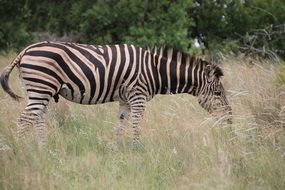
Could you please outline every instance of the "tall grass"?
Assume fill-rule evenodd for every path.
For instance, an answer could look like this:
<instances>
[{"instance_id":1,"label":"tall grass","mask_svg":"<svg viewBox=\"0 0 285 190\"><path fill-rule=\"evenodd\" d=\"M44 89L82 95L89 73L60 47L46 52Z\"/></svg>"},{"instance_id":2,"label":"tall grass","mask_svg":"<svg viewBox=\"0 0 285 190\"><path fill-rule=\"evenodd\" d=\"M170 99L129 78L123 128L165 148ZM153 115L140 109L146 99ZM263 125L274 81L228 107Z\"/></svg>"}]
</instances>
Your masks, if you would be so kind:
<instances>
[{"instance_id":1,"label":"tall grass","mask_svg":"<svg viewBox=\"0 0 285 190\"><path fill-rule=\"evenodd\" d=\"M196 98L186 95L164 96L157 96L147 106L147 111L142 126L142 149L133 152L131 143L132 133L130 124L126 127L123 135L117 142L114 136L114 126L116 122L118 103L110 103L102 105L86 106L70 103L61 98L59 104L51 103L47 120L48 136L48 151L39 151L33 142L30 147L22 148L14 138L17 119L26 102L15 102L0 90L0 138L3 142L0 153L0 189L285 189L285 107L284 87L277 82L279 66L255 60L249 61L243 58L230 58L222 65L225 75L224 81L233 110L234 120L233 125L222 125L214 121L198 104ZM18 79L18 73L14 71L9 84L15 91L24 96L25 94ZM14 58L14 54L0 57L0 70ZM10 149L5 148L3 144L8 145Z\"/></svg>"}]
</instances>

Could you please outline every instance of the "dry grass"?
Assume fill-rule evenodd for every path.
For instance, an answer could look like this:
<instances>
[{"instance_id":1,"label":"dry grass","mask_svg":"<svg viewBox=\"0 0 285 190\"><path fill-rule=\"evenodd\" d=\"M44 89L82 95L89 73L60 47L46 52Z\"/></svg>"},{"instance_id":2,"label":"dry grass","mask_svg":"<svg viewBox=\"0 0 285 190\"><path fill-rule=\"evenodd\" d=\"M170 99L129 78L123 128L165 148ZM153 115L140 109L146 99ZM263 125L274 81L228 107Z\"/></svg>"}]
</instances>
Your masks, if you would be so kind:
<instances>
[{"instance_id":1,"label":"dry grass","mask_svg":"<svg viewBox=\"0 0 285 190\"><path fill-rule=\"evenodd\" d=\"M143 148L138 151L132 151L131 140L132 134L129 126L117 144L117 150L113 150L115 142L113 131L113 127L116 121L118 104L114 103L92 106L84 106L67 102L60 98L60 104L51 104L47 123L49 140L48 151L44 152L38 150L33 146L23 149L16 143L13 137L18 115L25 106L25 101L18 103L12 100L0 90L0 138L12 149L0 152L0 189L285 189L285 89L276 80L280 66L253 60L249 61L243 58L232 58L226 60L223 66L225 77L225 83L234 114L234 123L230 125L221 125L212 120L208 114L200 108L195 98L187 95L169 96L157 96L147 105L147 112L142 126L143 130L142 139ZM18 93L24 95L15 70L9 84ZM11 54L0 58L0 70L12 60L15 55Z\"/></svg>"}]
</instances>

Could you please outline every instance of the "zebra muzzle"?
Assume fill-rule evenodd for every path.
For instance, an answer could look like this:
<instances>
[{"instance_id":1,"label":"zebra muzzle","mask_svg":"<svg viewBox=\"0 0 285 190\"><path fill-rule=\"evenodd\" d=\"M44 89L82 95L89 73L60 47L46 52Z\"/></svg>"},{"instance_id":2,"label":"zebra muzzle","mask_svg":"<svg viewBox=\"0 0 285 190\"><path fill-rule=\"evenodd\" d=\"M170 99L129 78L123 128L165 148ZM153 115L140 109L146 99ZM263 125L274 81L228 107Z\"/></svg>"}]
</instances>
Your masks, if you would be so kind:
<instances>
[{"instance_id":1,"label":"zebra muzzle","mask_svg":"<svg viewBox=\"0 0 285 190\"><path fill-rule=\"evenodd\" d=\"M213 109L215 110L211 113L212 117L216 119L217 120L221 121L223 123L231 124L233 123L232 118L232 110L230 106L224 106L217 109Z\"/></svg>"}]
</instances>

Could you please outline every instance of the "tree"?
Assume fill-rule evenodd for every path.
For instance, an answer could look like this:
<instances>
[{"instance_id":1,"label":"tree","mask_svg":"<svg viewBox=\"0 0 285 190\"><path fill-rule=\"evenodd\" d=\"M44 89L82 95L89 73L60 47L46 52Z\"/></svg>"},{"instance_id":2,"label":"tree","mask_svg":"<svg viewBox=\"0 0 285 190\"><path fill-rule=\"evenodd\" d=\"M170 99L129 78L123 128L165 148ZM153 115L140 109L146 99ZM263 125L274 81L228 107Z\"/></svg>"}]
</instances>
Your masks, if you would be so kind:
<instances>
[{"instance_id":1,"label":"tree","mask_svg":"<svg viewBox=\"0 0 285 190\"><path fill-rule=\"evenodd\" d=\"M25 2L26 1L22 0L17 1L17 3L13 2L12 4L10 0L1 0L0 3L0 49L14 48L25 45L26 43L32 39L30 34L27 29L27 25L22 21L28 16L27 6L25 6Z\"/></svg>"},{"instance_id":2,"label":"tree","mask_svg":"<svg viewBox=\"0 0 285 190\"><path fill-rule=\"evenodd\" d=\"M191 38L196 38L210 50L216 50L216 49L229 51L230 50L240 50L238 47L244 46L245 37L254 33L254 31L262 29L279 27L285 24L285 3L278 0L246 0L242 1L224 0L207 1L205 0L194 0L193 4L194 6L190 9L189 16L194 19L195 24L190 27L191 34ZM268 46L272 49L285 50L284 34L280 35L276 35L268 41ZM256 38L255 44L257 48L263 48L265 42L263 38ZM280 55L285 57L284 52L278 51Z\"/></svg>"},{"instance_id":3,"label":"tree","mask_svg":"<svg viewBox=\"0 0 285 190\"><path fill-rule=\"evenodd\" d=\"M183 0L179 1L171 0L96 0L92 1L88 0L77 1L73 0L44 0L40 1L30 0L0 0L0 49L17 48L38 40L38 36L44 32L57 36L72 36L73 40L78 42L92 44L129 43L142 46L151 45L167 45L185 51L189 51L193 46L193 41L197 40L200 44L205 46L210 51L217 51L234 52L242 50L254 40L254 49L266 48L284 57L285 43L284 37L285 11L285 3L279 0ZM260 37L258 31L273 32L274 35Z\"/></svg>"}]
</instances>

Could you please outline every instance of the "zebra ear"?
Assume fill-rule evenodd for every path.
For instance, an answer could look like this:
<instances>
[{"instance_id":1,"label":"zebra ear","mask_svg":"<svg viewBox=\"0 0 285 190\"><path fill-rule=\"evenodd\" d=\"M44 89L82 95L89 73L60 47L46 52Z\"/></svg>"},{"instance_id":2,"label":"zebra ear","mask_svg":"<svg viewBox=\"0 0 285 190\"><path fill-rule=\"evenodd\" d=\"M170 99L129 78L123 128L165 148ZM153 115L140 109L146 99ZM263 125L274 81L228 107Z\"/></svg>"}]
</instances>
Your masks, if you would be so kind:
<instances>
[{"instance_id":1,"label":"zebra ear","mask_svg":"<svg viewBox=\"0 0 285 190\"><path fill-rule=\"evenodd\" d=\"M215 67L215 71L214 74L219 78L222 76L224 76L223 72L220 67Z\"/></svg>"}]
</instances>

